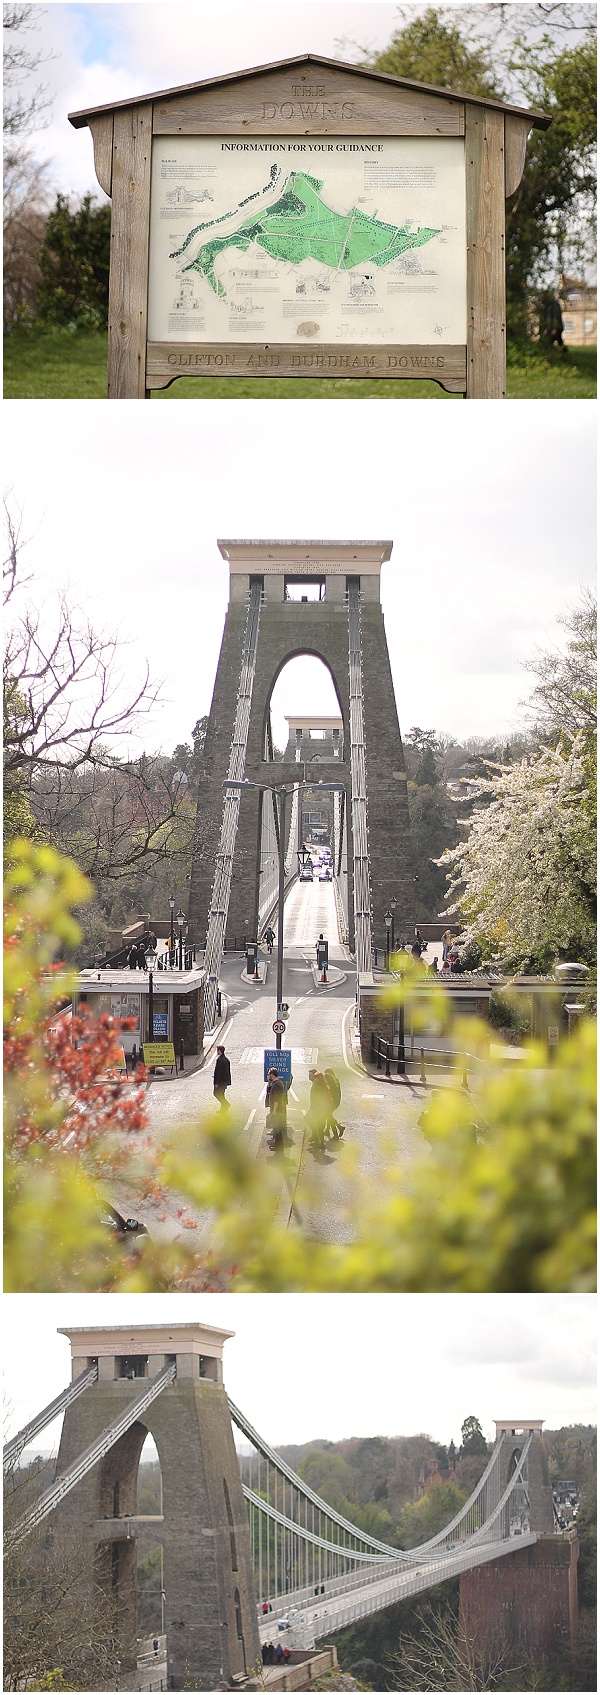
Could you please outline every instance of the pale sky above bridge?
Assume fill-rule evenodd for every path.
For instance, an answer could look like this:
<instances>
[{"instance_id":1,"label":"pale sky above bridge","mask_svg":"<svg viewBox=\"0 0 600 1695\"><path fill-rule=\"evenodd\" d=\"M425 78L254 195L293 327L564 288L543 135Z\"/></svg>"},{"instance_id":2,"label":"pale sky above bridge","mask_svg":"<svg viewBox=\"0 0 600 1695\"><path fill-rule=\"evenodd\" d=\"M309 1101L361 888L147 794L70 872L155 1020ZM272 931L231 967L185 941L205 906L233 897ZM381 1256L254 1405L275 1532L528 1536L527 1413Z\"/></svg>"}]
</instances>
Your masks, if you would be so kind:
<instances>
[{"instance_id":1,"label":"pale sky above bridge","mask_svg":"<svg viewBox=\"0 0 600 1695\"><path fill-rule=\"evenodd\" d=\"M145 732L145 749L171 752L210 705L228 593L228 572L215 544L217 537L393 538L392 559L382 569L382 594L401 731L415 724L464 737L508 733L522 723L521 701L534 681L523 668L535 648L564 642L556 617L578 599L578 585L594 581L595 408L582 401L455 404L452 413L439 405L367 401L344 406L316 401L271 403L226 400L189 403L154 402L133 409L127 405L12 402L4 481L25 511L24 530L32 539L24 557L38 604L50 605L55 587L69 585L69 596L98 627L117 629L124 643L122 662L128 677L140 675L146 655L154 678L164 678L164 705ZM278 691L279 739L283 740L284 712L335 710L328 674L313 661L299 661L300 679Z\"/></svg>"},{"instance_id":2,"label":"pale sky above bridge","mask_svg":"<svg viewBox=\"0 0 600 1695\"><path fill-rule=\"evenodd\" d=\"M53 1399L70 1379L70 1352L67 1340L56 1334L58 1326L203 1321L235 1332L224 1353L225 1384L233 1400L272 1445L324 1438L334 1441L355 1435L407 1435L424 1431L440 1442L459 1441L462 1421L470 1414L477 1416L488 1439L494 1435L494 1418L544 1418L547 1427L595 1422L595 1366L596 1302L592 1295L208 1295L6 1295L4 1298L7 1423L10 1435ZM57 1425L41 1436L37 1445L47 1450L59 1437Z\"/></svg>"}]
</instances>

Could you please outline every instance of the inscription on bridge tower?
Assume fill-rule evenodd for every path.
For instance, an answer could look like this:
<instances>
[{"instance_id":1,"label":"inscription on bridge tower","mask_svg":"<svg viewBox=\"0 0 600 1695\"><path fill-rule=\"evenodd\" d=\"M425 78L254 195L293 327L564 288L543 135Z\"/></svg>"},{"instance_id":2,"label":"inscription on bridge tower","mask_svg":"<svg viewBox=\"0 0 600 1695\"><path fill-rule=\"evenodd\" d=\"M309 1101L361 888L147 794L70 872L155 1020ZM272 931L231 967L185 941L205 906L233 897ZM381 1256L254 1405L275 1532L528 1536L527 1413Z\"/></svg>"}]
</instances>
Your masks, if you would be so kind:
<instances>
[{"instance_id":1,"label":"inscription on bridge tower","mask_svg":"<svg viewBox=\"0 0 600 1695\"><path fill-rule=\"evenodd\" d=\"M98 1380L66 1410L57 1464L58 1479L167 1366L174 1361L176 1376L77 1484L56 1509L52 1536L57 1552L68 1543L82 1553L82 1585L98 1583L105 1589L107 1626L116 1636L122 1668L119 1687L136 1688L136 1569L138 1544L148 1553L162 1542L169 1687L213 1689L243 1679L260 1658L255 1592L247 1517L222 1370L223 1346L233 1332L194 1323L165 1326L80 1328L61 1331L71 1342L73 1379L97 1360ZM137 1475L141 1451L149 1431L156 1443L162 1474L162 1515L151 1520L137 1514Z\"/></svg>"},{"instance_id":2,"label":"inscription on bridge tower","mask_svg":"<svg viewBox=\"0 0 600 1695\"><path fill-rule=\"evenodd\" d=\"M200 938L206 933L211 911L225 915L226 938L257 932L261 919L261 872L264 809L271 800L254 789L240 795L237 831L226 820L222 785L230 776L266 785L298 783L304 771L288 748L283 762L273 760L270 738L270 705L273 688L284 665L297 655L315 655L329 669L339 704L342 732L331 758L319 759L318 778L344 784L343 805L337 811L347 834L348 914L351 946L355 945L358 924L370 931L372 912L380 921L392 896L398 901L397 933L411 921L413 894L406 772L380 598L380 571L391 558L391 541L320 541L222 540L217 544L230 572L230 594L204 750L189 908ZM312 585L313 599L302 591Z\"/></svg>"}]
</instances>

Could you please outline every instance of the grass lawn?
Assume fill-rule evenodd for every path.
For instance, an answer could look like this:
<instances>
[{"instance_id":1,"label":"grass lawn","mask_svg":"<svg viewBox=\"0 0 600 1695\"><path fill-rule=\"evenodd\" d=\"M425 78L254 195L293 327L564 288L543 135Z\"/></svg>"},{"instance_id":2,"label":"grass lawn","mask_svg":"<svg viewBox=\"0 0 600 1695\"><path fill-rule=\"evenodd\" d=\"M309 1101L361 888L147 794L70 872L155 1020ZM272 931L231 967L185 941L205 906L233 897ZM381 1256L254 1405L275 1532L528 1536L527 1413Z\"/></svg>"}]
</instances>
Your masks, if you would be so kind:
<instances>
[{"instance_id":1,"label":"grass lawn","mask_svg":"<svg viewBox=\"0 0 600 1695\"><path fill-rule=\"evenodd\" d=\"M20 332L5 338L5 398L105 399L106 395L106 334L67 330L51 332ZM169 389L156 391L154 398L167 400L212 398L301 399L393 398L403 400L421 398L455 400L463 397L447 394L435 382L374 382L366 380L270 379L178 379ZM573 349L565 354L509 347L508 368L508 397L513 398L594 398L596 394L596 349Z\"/></svg>"}]
</instances>

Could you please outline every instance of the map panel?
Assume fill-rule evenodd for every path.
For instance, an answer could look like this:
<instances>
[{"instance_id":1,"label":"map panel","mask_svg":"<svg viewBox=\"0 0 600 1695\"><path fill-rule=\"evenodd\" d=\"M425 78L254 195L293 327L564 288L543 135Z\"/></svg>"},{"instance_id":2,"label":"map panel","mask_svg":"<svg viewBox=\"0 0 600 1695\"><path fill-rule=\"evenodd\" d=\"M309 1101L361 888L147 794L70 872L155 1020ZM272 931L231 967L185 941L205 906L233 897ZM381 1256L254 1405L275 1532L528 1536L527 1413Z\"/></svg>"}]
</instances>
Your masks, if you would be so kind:
<instances>
[{"instance_id":1,"label":"map panel","mask_svg":"<svg viewBox=\"0 0 600 1695\"><path fill-rule=\"evenodd\" d=\"M466 341L466 224L464 140L456 138L270 138L246 140L188 136L153 138L151 194L148 339L153 342L258 343L368 345L463 345Z\"/></svg>"}]
</instances>

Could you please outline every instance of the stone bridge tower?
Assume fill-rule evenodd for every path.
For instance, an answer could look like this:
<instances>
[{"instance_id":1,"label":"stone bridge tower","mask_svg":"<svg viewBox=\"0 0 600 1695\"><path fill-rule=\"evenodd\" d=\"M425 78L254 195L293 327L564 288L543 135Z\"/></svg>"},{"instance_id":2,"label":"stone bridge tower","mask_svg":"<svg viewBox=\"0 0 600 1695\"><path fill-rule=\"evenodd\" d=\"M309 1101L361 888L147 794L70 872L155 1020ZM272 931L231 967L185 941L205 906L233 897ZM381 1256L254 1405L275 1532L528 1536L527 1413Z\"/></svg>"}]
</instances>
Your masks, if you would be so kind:
<instances>
[{"instance_id":1,"label":"stone bridge tower","mask_svg":"<svg viewBox=\"0 0 600 1695\"><path fill-rule=\"evenodd\" d=\"M542 1420L496 1420L496 1436L507 1437L504 1485L508 1483L528 1437L533 1432L523 1493L508 1507L504 1535L514 1535L514 1552L461 1573L459 1624L468 1639L474 1639L482 1653L492 1655L504 1646L541 1658L574 1647L577 1625L577 1570L578 1542L574 1533L555 1534L552 1489L542 1438ZM528 1527L538 1535L534 1545L519 1547L519 1513Z\"/></svg>"},{"instance_id":2,"label":"stone bridge tower","mask_svg":"<svg viewBox=\"0 0 600 1695\"><path fill-rule=\"evenodd\" d=\"M82 1584L99 1583L106 1593L107 1622L120 1645L120 1688L136 1688L136 1575L138 1543L148 1553L158 1544L163 1544L165 1614L169 1687L213 1689L249 1675L260 1660L255 1591L248 1523L222 1370L223 1345L233 1333L197 1323L186 1324L64 1329L71 1342L73 1379L97 1359L98 1379L65 1412L57 1466L57 1479L143 1391L144 1385L174 1360L177 1376L70 1492L53 1516L51 1536L57 1551L70 1545L82 1560ZM137 1480L140 1455L149 1431L154 1439L162 1472L162 1513L153 1519L137 1515Z\"/></svg>"},{"instance_id":3,"label":"stone bridge tower","mask_svg":"<svg viewBox=\"0 0 600 1695\"><path fill-rule=\"evenodd\" d=\"M272 691L284 664L298 655L316 655L329 670L337 697L343 729L335 758L319 760L319 778L344 783L348 837L348 895L350 943L354 946L357 914L377 941L385 936L384 913L393 895L397 899L396 935L411 921L414 905L405 766L380 599L380 567L391 558L392 544L386 541L221 541L217 544L230 572L230 595L204 751L189 907L199 940L207 932L209 913L225 906L226 937L257 932L260 906L262 815L271 798L253 790L242 793L232 841L225 840L223 781L233 774L266 785L297 782L302 771L296 761L273 762L269 716ZM215 893L215 869L221 847L231 860L218 897Z\"/></svg>"}]
</instances>

